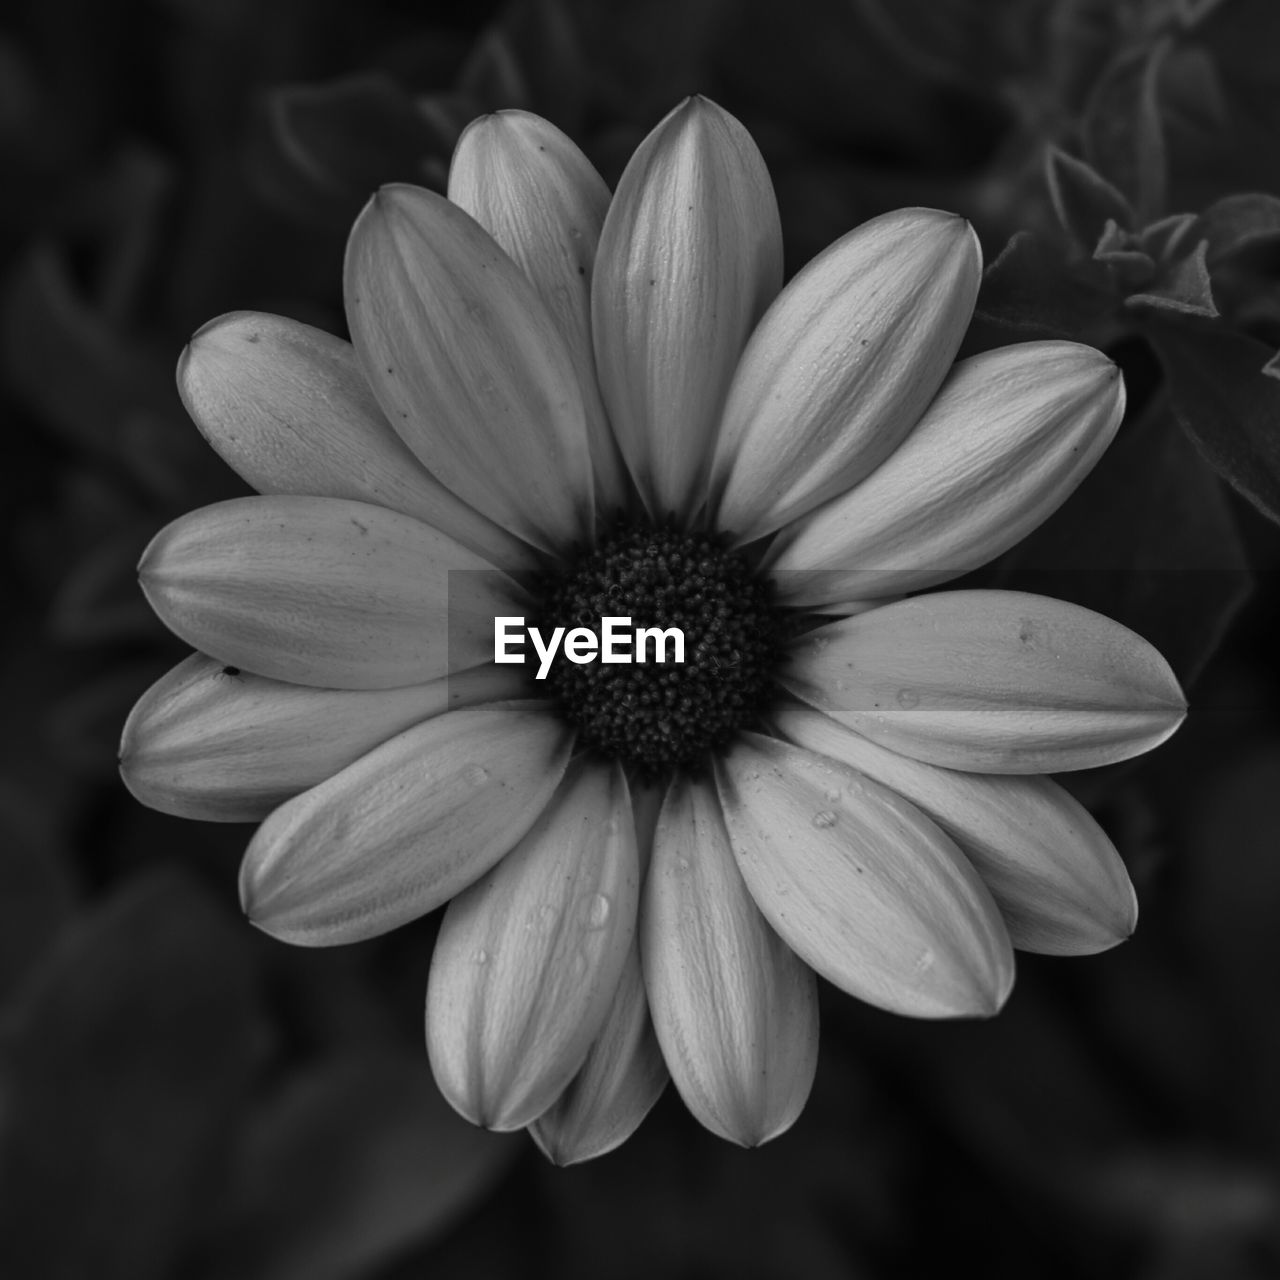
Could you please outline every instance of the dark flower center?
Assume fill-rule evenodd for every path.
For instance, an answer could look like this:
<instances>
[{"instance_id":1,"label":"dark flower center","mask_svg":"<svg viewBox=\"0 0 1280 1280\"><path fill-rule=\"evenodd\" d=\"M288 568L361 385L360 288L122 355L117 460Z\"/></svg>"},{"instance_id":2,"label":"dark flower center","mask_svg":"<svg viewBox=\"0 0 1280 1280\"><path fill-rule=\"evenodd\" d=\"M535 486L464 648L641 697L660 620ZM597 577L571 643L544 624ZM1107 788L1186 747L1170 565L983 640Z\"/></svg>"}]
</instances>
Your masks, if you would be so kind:
<instances>
[{"instance_id":1,"label":"dark flower center","mask_svg":"<svg viewBox=\"0 0 1280 1280\"><path fill-rule=\"evenodd\" d=\"M548 691L558 700L563 716L580 730L580 740L607 758L619 759L647 777L697 764L708 752L726 743L737 730L754 725L772 690L772 674L780 652L780 617L767 584L742 558L725 549L714 537L671 529L622 525L545 584L539 620L542 629L583 627L601 638L605 617L632 619L625 631L632 656L631 662L573 661L561 647L547 676ZM667 631L662 663L652 636L644 646L644 661L635 661L637 628ZM675 662L674 627L684 636L684 662Z\"/></svg>"}]
</instances>

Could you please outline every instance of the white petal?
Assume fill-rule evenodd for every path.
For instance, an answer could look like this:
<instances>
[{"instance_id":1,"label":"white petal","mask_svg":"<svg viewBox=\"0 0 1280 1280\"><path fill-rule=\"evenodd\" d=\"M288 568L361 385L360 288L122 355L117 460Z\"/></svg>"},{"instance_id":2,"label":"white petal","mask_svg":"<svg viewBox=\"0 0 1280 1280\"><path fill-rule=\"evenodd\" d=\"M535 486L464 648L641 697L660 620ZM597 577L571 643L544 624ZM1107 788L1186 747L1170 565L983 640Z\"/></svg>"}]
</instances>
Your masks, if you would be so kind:
<instances>
[{"instance_id":1,"label":"white petal","mask_svg":"<svg viewBox=\"0 0 1280 1280\"><path fill-rule=\"evenodd\" d=\"M405 731L318 786L281 806L261 825L246 853L240 876L241 900L251 921L276 938L299 945L322 946L362 940L386 932L435 909L484 874L537 820L566 768L573 737L542 703L508 703L448 712Z\"/></svg>"},{"instance_id":2,"label":"white petal","mask_svg":"<svg viewBox=\"0 0 1280 1280\"><path fill-rule=\"evenodd\" d=\"M812 1087L818 1054L818 1005L814 974L766 923L751 896L734 859L716 795L707 784L676 781L670 790L659 822L642 914L642 947L655 1029L673 1079L692 1114L712 1132L746 1147L758 1146L785 1131L797 1120Z\"/></svg>"},{"instance_id":3,"label":"white petal","mask_svg":"<svg viewBox=\"0 0 1280 1280\"><path fill-rule=\"evenodd\" d=\"M882 215L855 229L818 256L788 284L753 333L729 392L713 468L713 485L720 498L719 523L748 541L776 529L861 480L892 453L931 402L954 358L971 315L981 275L981 253L972 228L957 216L926 209L910 209Z\"/></svg>"},{"instance_id":4,"label":"white petal","mask_svg":"<svg viewBox=\"0 0 1280 1280\"><path fill-rule=\"evenodd\" d=\"M874 741L919 760L966 771L1017 774L1055 772L1108 764L1140 754L1169 738L1186 714L1185 700L1170 667L1150 644L1120 624L1079 606L1036 595L986 590L944 592L903 600L810 632L792 653L782 681L802 699Z\"/></svg>"},{"instance_id":5,"label":"white petal","mask_svg":"<svg viewBox=\"0 0 1280 1280\"><path fill-rule=\"evenodd\" d=\"M617 438L644 495L657 512L687 514L704 496L707 462L729 382L751 330L780 287L782 275L781 229L774 194L765 164L749 135L737 120L707 99L694 97L672 111L637 149L621 178L601 236L593 287L593 327L600 384Z\"/></svg>"},{"instance_id":6,"label":"white petal","mask_svg":"<svg viewBox=\"0 0 1280 1280\"><path fill-rule=\"evenodd\" d=\"M246 482L261 493L347 498L390 507L428 523L503 568L529 567L531 549L467 505L425 471L387 422L368 385L351 344L310 326L265 313L235 312L209 322L194 335L178 363L177 382L184 405L208 442Z\"/></svg>"},{"instance_id":7,"label":"white petal","mask_svg":"<svg viewBox=\"0 0 1280 1280\"><path fill-rule=\"evenodd\" d=\"M733 850L749 889L769 923L802 959L844 991L889 1011L925 1018L994 1014L1008 997L1014 974L1011 944L995 903L968 861L936 825L905 800L847 767L772 739L745 734L717 766L717 780Z\"/></svg>"},{"instance_id":8,"label":"white petal","mask_svg":"<svg viewBox=\"0 0 1280 1280\"><path fill-rule=\"evenodd\" d=\"M633 939L610 1011L580 1070L556 1102L529 1127L529 1132L544 1154L557 1165L568 1166L601 1156L617 1148L633 1134L662 1093L669 1077L653 1028L646 999L637 940Z\"/></svg>"},{"instance_id":9,"label":"white petal","mask_svg":"<svg viewBox=\"0 0 1280 1280\"><path fill-rule=\"evenodd\" d=\"M1070 794L1048 778L965 774L916 761L880 746L819 713L799 706L778 710L774 725L783 736L803 747L846 764L901 795L934 821L973 863L1001 909L1014 946L1028 951L1065 955L1091 954L1113 946L1131 936L1137 920L1137 901L1125 867L1106 833Z\"/></svg>"},{"instance_id":10,"label":"white petal","mask_svg":"<svg viewBox=\"0 0 1280 1280\"><path fill-rule=\"evenodd\" d=\"M263 820L276 806L332 776L381 743L417 723L449 710L519 696L524 680L518 668L490 664L422 685L392 690L354 691L312 688L259 677L195 653L156 682L136 703L124 728L120 753L121 775L131 793L143 803L162 812L210 821L246 822Z\"/></svg>"},{"instance_id":11,"label":"white petal","mask_svg":"<svg viewBox=\"0 0 1280 1280\"><path fill-rule=\"evenodd\" d=\"M524 1127L548 1109L577 1073L611 1009L634 934L639 880L634 828L626 784L620 769L577 762L537 824L492 871L449 905L432 960L427 999L427 1044L435 1080L452 1106L473 1122L501 1131Z\"/></svg>"},{"instance_id":12,"label":"white petal","mask_svg":"<svg viewBox=\"0 0 1280 1280\"><path fill-rule=\"evenodd\" d=\"M888 459L851 491L836 497L784 530L771 550L771 564L782 599L791 605L812 605L840 599L914 591L971 570L1015 544L1056 510L1089 472L1113 438L1124 411L1124 387L1115 364L1093 348L1069 342L1035 342L1000 348L958 363L919 423Z\"/></svg>"},{"instance_id":13,"label":"white petal","mask_svg":"<svg viewBox=\"0 0 1280 1280\"><path fill-rule=\"evenodd\" d=\"M364 372L389 422L423 464L450 489L507 530L552 551L583 533L592 501L591 467L581 395L570 356L556 323L516 264L470 216L442 197L414 186L384 186L358 218L348 243L344 281L347 318Z\"/></svg>"},{"instance_id":14,"label":"white petal","mask_svg":"<svg viewBox=\"0 0 1280 1280\"><path fill-rule=\"evenodd\" d=\"M175 520L154 537L138 565L142 590L161 620L185 642L224 663L279 680L334 688L377 689L421 683L492 660L494 616L522 614L514 581L445 535L408 515L350 500L283 496L236 499L201 508Z\"/></svg>"},{"instance_id":15,"label":"white petal","mask_svg":"<svg viewBox=\"0 0 1280 1280\"><path fill-rule=\"evenodd\" d=\"M597 505L607 510L621 507L628 493L625 471L599 392L591 334L591 284L598 242L610 201L609 188L582 152L564 133L544 119L524 111L506 110L480 117L469 125L458 141L449 172L448 198L476 219L524 271L564 336L581 388L592 457Z\"/></svg>"}]
</instances>

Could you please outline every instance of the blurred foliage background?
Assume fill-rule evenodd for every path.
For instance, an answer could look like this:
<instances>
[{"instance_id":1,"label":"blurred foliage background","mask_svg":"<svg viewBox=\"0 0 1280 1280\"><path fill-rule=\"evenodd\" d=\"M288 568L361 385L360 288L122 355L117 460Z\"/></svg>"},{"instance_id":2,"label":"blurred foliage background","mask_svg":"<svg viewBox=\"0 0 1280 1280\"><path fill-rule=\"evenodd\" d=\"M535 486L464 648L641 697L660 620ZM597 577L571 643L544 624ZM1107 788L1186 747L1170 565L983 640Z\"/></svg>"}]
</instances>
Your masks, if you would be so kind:
<instances>
[{"instance_id":1,"label":"blurred foliage background","mask_svg":"<svg viewBox=\"0 0 1280 1280\"><path fill-rule=\"evenodd\" d=\"M1280 685L1275 618L1280 530L1280 4L1267 0L528 0L505 5L392 0L12 0L0 25L0 392L5 427L0 815L0 1273L12 1280L401 1280L421 1276L917 1277L959 1265L989 1276L1242 1280L1280 1275L1280 1015ZM960 210L979 228L989 265L969 348L1058 334L1104 346L1125 368L1131 404L1118 441L1080 491L1033 537L979 574L983 582L1062 595L1117 617L1164 650L1190 692L1192 716L1173 742L1143 762L1066 779L1114 836L1138 887L1144 918L1134 941L1105 956L1070 963L1025 956L1009 1007L989 1024L911 1024L824 991L823 1056L813 1099L794 1131L759 1152L740 1152L701 1132L670 1091L629 1145L589 1167L554 1170L525 1138L472 1131L435 1095L421 1042L421 1005L434 921L338 952L294 951L255 933L238 914L234 877L248 830L171 820L131 801L114 774L118 731L134 698L184 652L143 605L133 567L149 536L180 511L241 491L180 410L171 371L191 331L226 309L268 309L341 332L340 263L347 226L375 185L394 179L440 187L460 125L486 109L526 106L566 128L612 183L638 139L685 93L706 92L744 120L766 153L780 198L790 272L854 224L887 208L920 203Z\"/></svg>"}]
</instances>

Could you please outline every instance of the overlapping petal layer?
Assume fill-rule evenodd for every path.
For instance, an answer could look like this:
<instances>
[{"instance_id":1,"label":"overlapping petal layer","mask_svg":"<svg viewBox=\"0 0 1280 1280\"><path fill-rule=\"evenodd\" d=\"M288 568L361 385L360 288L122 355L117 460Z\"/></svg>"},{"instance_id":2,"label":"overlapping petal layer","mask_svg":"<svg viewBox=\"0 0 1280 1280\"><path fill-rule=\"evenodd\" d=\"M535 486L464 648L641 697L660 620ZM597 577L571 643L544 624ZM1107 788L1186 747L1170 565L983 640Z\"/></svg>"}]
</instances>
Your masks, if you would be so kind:
<instances>
[{"instance_id":1,"label":"overlapping petal layer","mask_svg":"<svg viewBox=\"0 0 1280 1280\"><path fill-rule=\"evenodd\" d=\"M689 1109L710 1130L743 1146L756 1146L787 1130L800 1114L811 1089L817 1062L819 1018L814 974L763 919L736 864L714 789L707 783L677 780L670 789L657 830L641 920L645 975L657 1035L676 1086Z\"/></svg>"},{"instance_id":2,"label":"overlapping petal layer","mask_svg":"<svg viewBox=\"0 0 1280 1280\"><path fill-rule=\"evenodd\" d=\"M728 385L748 336L783 280L781 228L771 181L755 143L735 118L706 100L695 96L670 113L635 151L620 181L601 236L593 284L592 319L601 390L619 442L644 495L656 513L686 514L701 501L706 465Z\"/></svg>"},{"instance_id":3,"label":"overlapping petal layer","mask_svg":"<svg viewBox=\"0 0 1280 1280\"><path fill-rule=\"evenodd\" d=\"M1113 763L1147 751L1171 735L1185 715L1185 701L1169 665L1149 643L1120 624L1081 607L1045 597L1006 591L954 591L909 598L815 630L791 655L782 679L799 697L872 740L918 760L964 771L1019 774L1055 772Z\"/></svg>"},{"instance_id":4,"label":"overlapping petal layer","mask_svg":"<svg viewBox=\"0 0 1280 1280\"><path fill-rule=\"evenodd\" d=\"M299 322L263 313L235 312L208 323L195 334L178 363L177 382L185 408L210 444L245 481L261 493L346 498L382 505L418 518L505 569L530 566L531 549L469 506L427 472L391 428L371 392L351 344Z\"/></svg>"},{"instance_id":5,"label":"overlapping petal layer","mask_svg":"<svg viewBox=\"0 0 1280 1280\"><path fill-rule=\"evenodd\" d=\"M450 904L440 931L430 973L427 1000L427 1045L437 1083L454 1108L473 1122L504 1131L528 1125L551 1106L578 1071L612 1007L634 935L639 885L635 830L626 782L620 768L576 763L537 824L493 870Z\"/></svg>"},{"instance_id":6,"label":"overlapping petal layer","mask_svg":"<svg viewBox=\"0 0 1280 1280\"><path fill-rule=\"evenodd\" d=\"M542 703L505 703L448 712L401 733L331 778L280 807L259 828L245 856L240 879L243 907L252 921L274 937L299 945L324 946L356 941L387 932L438 907L490 869L536 821L564 773L573 736Z\"/></svg>"},{"instance_id":7,"label":"overlapping petal layer","mask_svg":"<svg viewBox=\"0 0 1280 1280\"><path fill-rule=\"evenodd\" d=\"M1035 342L996 349L957 363L923 417L896 450L860 484L785 528L770 552L770 564L781 598L794 607L918 590L976 568L1016 543L1057 509L1087 474L1113 438L1124 410L1124 389L1117 367L1094 348L1067 342Z\"/></svg>"},{"instance_id":8,"label":"overlapping petal layer","mask_svg":"<svg viewBox=\"0 0 1280 1280\"><path fill-rule=\"evenodd\" d=\"M786 943L818 973L852 995L890 1011L918 1017L993 1015L1007 999L1014 977L1011 945L999 909L968 860L936 825L900 796L841 764L777 740L748 733L717 764L717 782L733 852L752 895L765 917Z\"/></svg>"},{"instance_id":9,"label":"overlapping petal layer","mask_svg":"<svg viewBox=\"0 0 1280 1280\"><path fill-rule=\"evenodd\" d=\"M621 1145L638 1127L662 1093L669 1076L650 1018L637 941L633 939L610 1010L579 1071L554 1103L528 1129L542 1151L557 1164L570 1165L603 1155Z\"/></svg>"},{"instance_id":10,"label":"overlapping petal layer","mask_svg":"<svg viewBox=\"0 0 1280 1280\"><path fill-rule=\"evenodd\" d=\"M981 254L975 234L962 218L932 210L910 208L870 219L819 255L790 282L753 332L731 386L716 446L712 477L721 525L746 542L780 527L861 480L892 453L928 406L953 361L971 315L981 274Z\"/></svg>"},{"instance_id":11,"label":"overlapping petal layer","mask_svg":"<svg viewBox=\"0 0 1280 1280\"><path fill-rule=\"evenodd\" d=\"M390 424L419 459L444 484L499 525L548 550L571 542L585 530L592 502L591 466L583 406L573 362L557 324L525 275L474 219L446 199L416 186L384 186L359 217L348 243L343 284L348 322L365 375Z\"/></svg>"},{"instance_id":12,"label":"overlapping petal layer","mask_svg":"<svg viewBox=\"0 0 1280 1280\"><path fill-rule=\"evenodd\" d=\"M909 800L951 837L976 868L1001 909L1014 947L1049 954L1088 954L1107 949L1130 936L1136 924L1137 902L1127 871L1106 834L1086 810L1068 792L1048 778L983 775L956 772L917 761L882 747L816 711L796 706L779 709L774 718L777 729L789 741L850 766Z\"/></svg>"},{"instance_id":13,"label":"overlapping petal layer","mask_svg":"<svg viewBox=\"0 0 1280 1280\"><path fill-rule=\"evenodd\" d=\"M591 450L597 505L607 511L621 506L628 491L624 468L598 389L591 332L591 286L597 247L610 200L610 190L582 152L566 135L549 122L524 111L508 110L480 117L465 129L456 147L449 172L448 198L475 218L524 271L558 325L572 359L581 390Z\"/></svg>"},{"instance_id":14,"label":"overlapping petal layer","mask_svg":"<svg viewBox=\"0 0 1280 1280\"><path fill-rule=\"evenodd\" d=\"M193 654L156 682L136 704L123 730L120 758L121 775L135 798L162 812L209 821L258 822L283 802L332 776L384 741L419 722L452 709L519 696L523 684L518 668L490 664L424 684L393 690L352 691L315 688L268 679L228 667L201 654Z\"/></svg>"},{"instance_id":15,"label":"overlapping petal layer","mask_svg":"<svg viewBox=\"0 0 1280 1280\"><path fill-rule=\"evenodd\" d=\"M140 585L161 620L187 643L222 662L280 680L330 688L375 689L422 683L493 659L493 616L522 612L513 580L444 534L411 517L378 506L342 499L277 496L235 499L201 508L175 520L154 537L139 563Z\"/></svg>"}]
</instances>

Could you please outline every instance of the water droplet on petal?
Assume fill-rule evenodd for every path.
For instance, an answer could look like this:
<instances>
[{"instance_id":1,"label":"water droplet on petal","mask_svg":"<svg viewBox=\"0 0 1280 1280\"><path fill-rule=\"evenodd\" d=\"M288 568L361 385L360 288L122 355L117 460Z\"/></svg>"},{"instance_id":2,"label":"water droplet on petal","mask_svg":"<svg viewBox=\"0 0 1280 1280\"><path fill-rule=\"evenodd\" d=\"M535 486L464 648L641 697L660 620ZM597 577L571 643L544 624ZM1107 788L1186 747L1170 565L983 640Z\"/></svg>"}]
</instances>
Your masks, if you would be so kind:
<instances>
[{"instance_id":1,"label":"water droplet on petal","mask_svg":"<svg viewBox=\"0 0 1280 1280\"><path fill-rule=\"evenodd\" d=\"M486 965L490 957L488 951L482 948L475 952L474 958L476 965Z\"/></svg>"},{"instance_id":2,"label":"water droplet on petal","mask_svg":"<svg viewBox=\"0 0 1280 1280\"><path fill-rule=\"evenodd\" d=\"M589 901L585 916L586 927L590 930L600 930L607 924L611 910L611 904L609 898L602 894L596 894Z\"/></svg>"},{"instance_id":3,"label":"water droplet on petal","mask_svg":"<svg viewBox=\"0 0 1280 1280\"><path fill-rule=\"evenodd\" d=\"M830 810L825 810L815 813L812 819L812 824L816 827L822 829L828 829L835 826L838 820L837 814Z\"/></svg>"},{"instance_id":4,"label":"water droplet on petal","mask_svg":"<svg viewBox=\"0 0 1280 1280\"><path fill-rule=\"evenodd\" d=\"M908 688L904 688L899 690L896 696L896 700L899 706L905 709L911 709L917 707L920 701L920 695L916 690Z\"/></svg>"},{"instance_id":5,"label":"water droplet on petal","mask_svg":"<svg viewBox=\"0 0 1280 1280\"><path fill-rule=\"evenodd\" d=\"M466 766L463 771L463 776L469 785L476 787L483 785L490 777L489 771L479 764L473 763Z\"/></svg>"}]
</instances>

